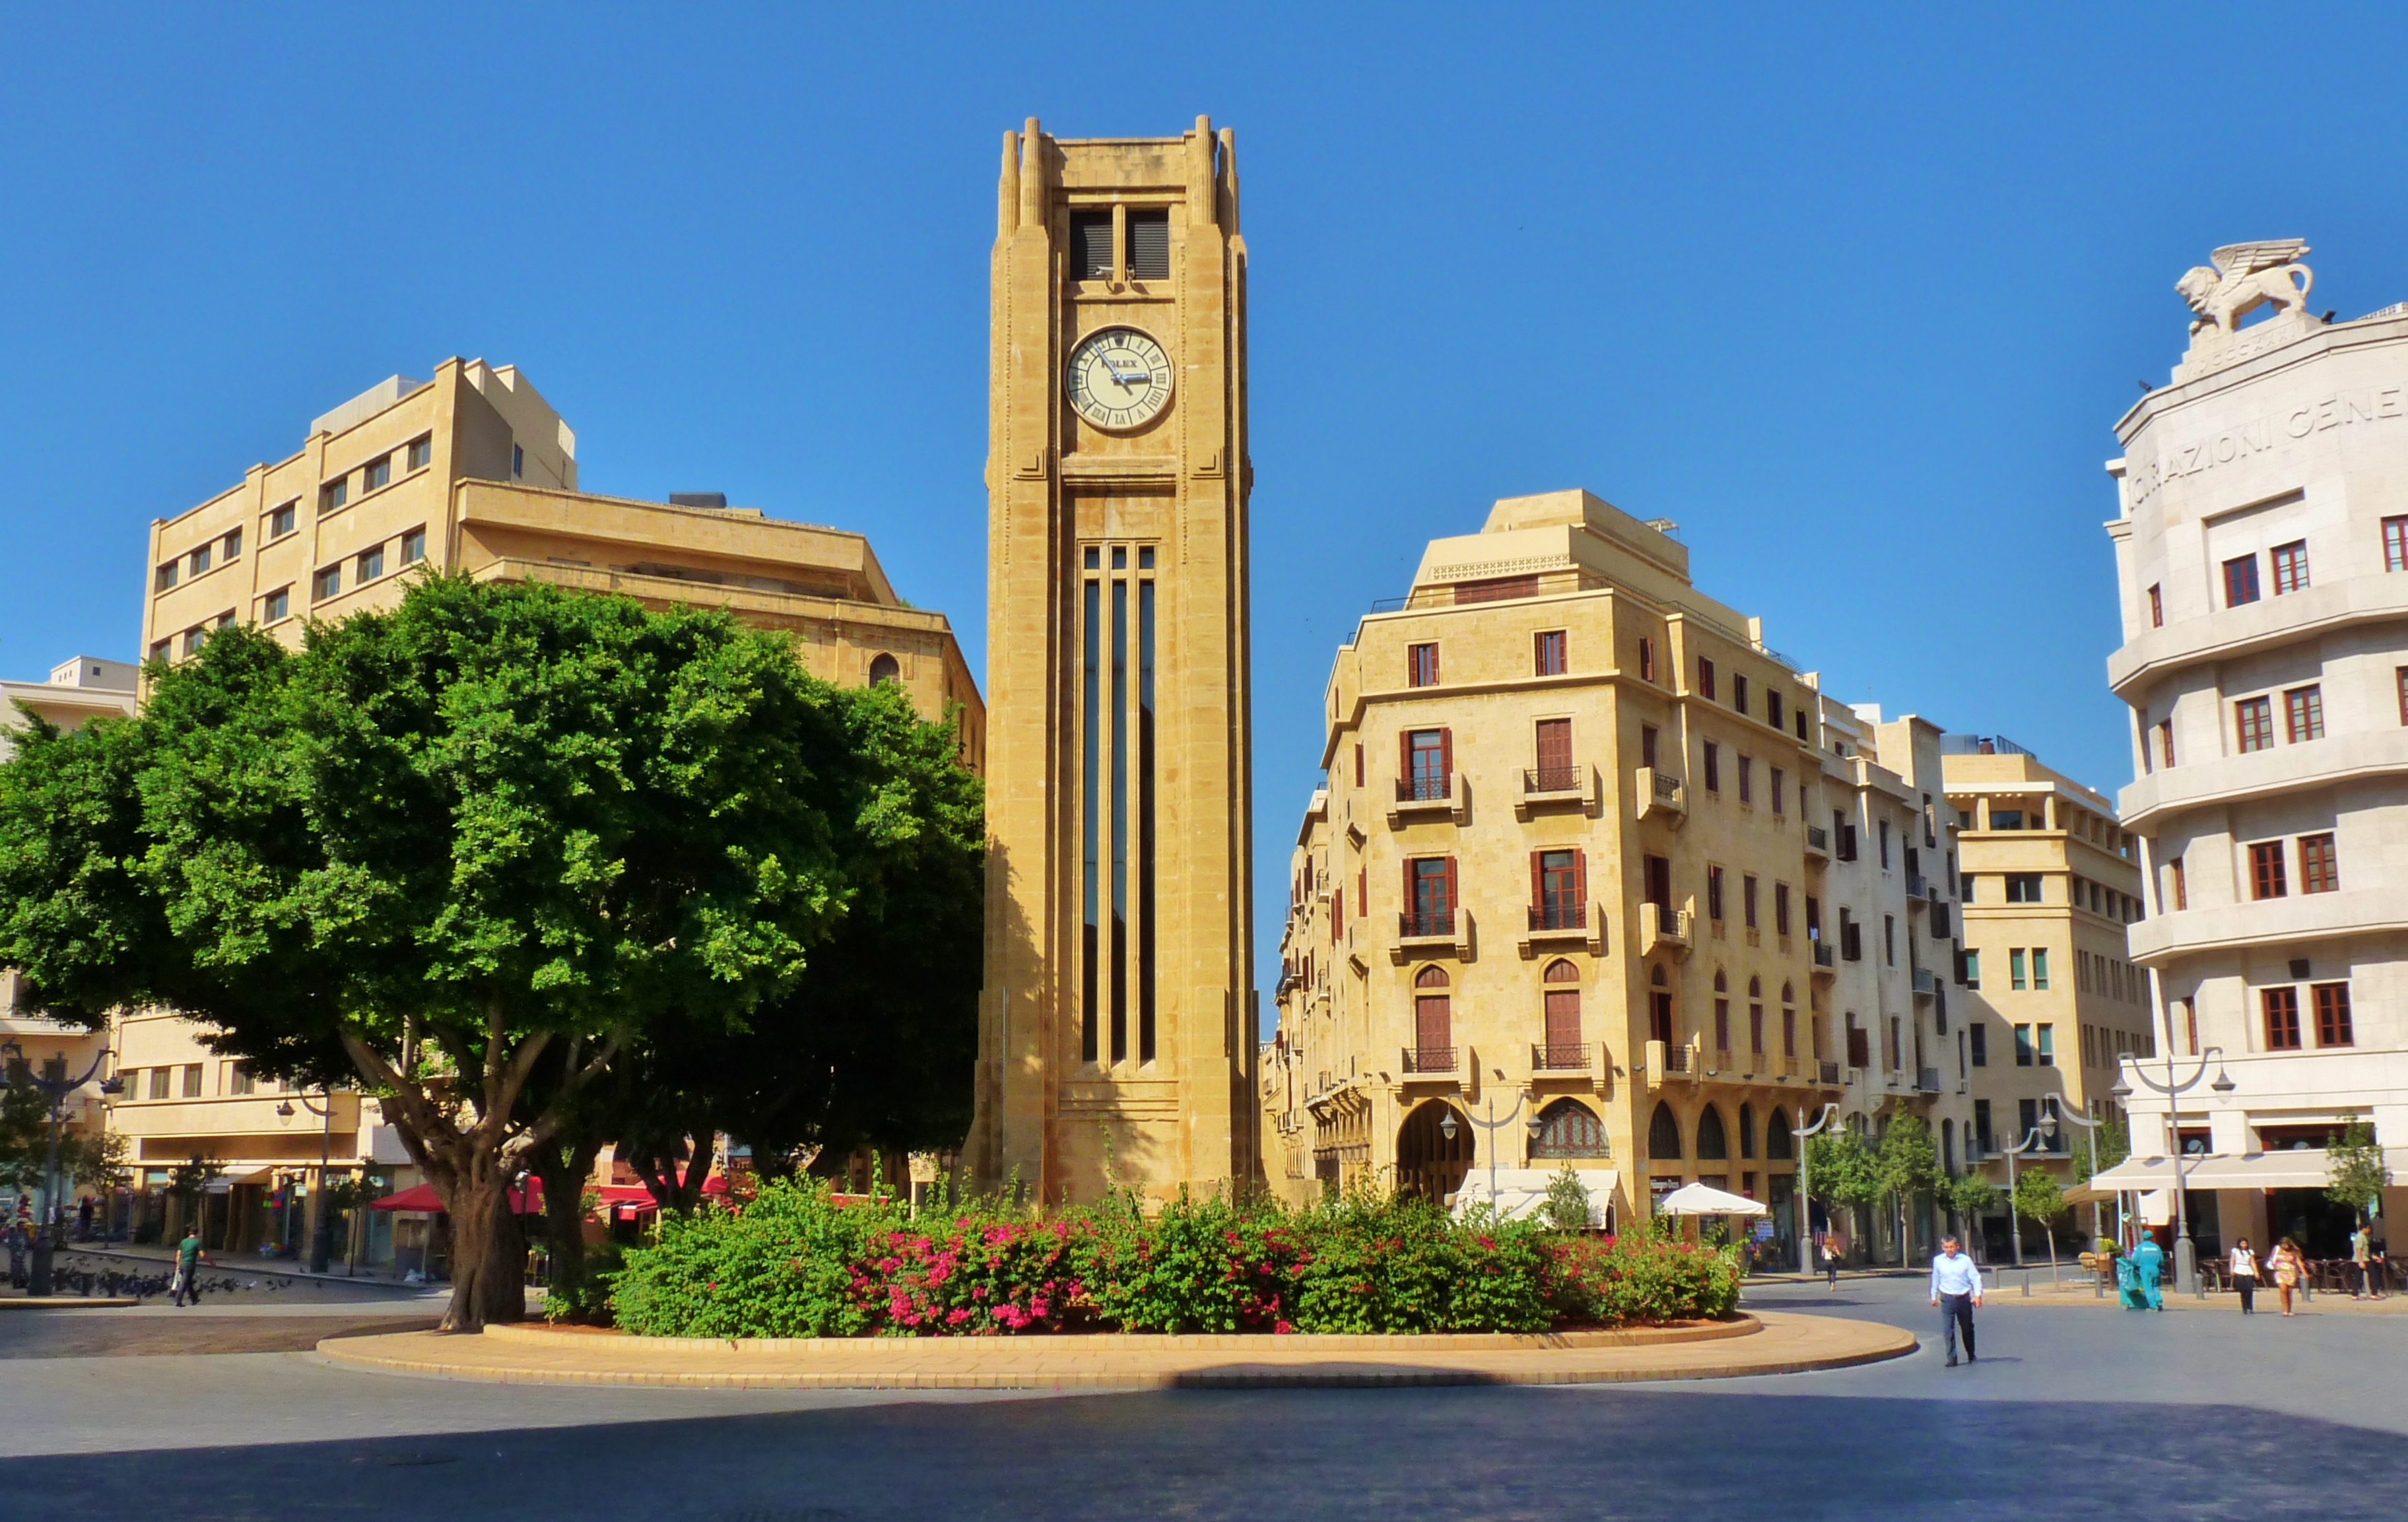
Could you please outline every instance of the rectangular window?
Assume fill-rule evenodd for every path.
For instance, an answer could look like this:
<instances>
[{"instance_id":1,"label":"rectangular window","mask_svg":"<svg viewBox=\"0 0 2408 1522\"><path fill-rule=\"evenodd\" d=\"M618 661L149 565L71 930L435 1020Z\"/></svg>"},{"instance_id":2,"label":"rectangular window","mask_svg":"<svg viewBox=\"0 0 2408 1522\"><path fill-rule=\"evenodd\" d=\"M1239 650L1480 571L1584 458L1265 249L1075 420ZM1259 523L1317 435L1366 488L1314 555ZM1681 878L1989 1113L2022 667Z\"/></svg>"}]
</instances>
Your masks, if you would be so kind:
<instances>
[{"instance_id":1,"label":"rectangular window","mask_svg":"<svg viewBox=\"0 0 2408 1522\"><path fill-rule=\"evenodd\" d=\"M194 1099L203 1096L203 1065L195 1063L184 1066L182 1071L181 1097Z\"/></svg>"},{"instance_id":2,"label":"rectangular window","mask_svg":"<svg viewBox=\"0 0 2408 1522\"><path fill-rule=\"evenodd\" d=\"M163 661L168 659L172 653L173 639L163 639L154 642L150 648L150 659Z\"/></svg>"},{"instance_id":3,"label":"rectangular window","mask_svg":"<svg viewBox=\"0 0 2408 1522\"><path fill-rule=\"evenodd\" d=\"M1164 281L1170 278L1170 241L1169 214L1167 208L1129 209L1126 221L1127 256L1130 278L1139 280Z\"/></svg>"},{"instance_id":4,"label":"rectangular window","mask_svg":"<svg viewBox=\"0 0 2408 1522\"><path fill-rule=\"evenodd\" d=\"M1641 725L1641 762L1642 767L1652 769L1657 767L1658 731L1655 726Z\"/></svg>"},{"instance_id":5,"label":"rectangular window","mask_svg":"<svg viewBox=\"0 0 2408 1522\"><path fill-rule=\"evenodd\" d=\"M2014 1065L2018 1067L2030 1067L2034 1065L2034 1056L2031 1040L2031 1026L2019 1024L2013 1027L2014 1057Z\"/></svg>"},{"instance_id":6,"label":"rectangular window","mask_svg":"<svg viewBox=\"0 0 2408 1522\"><path fill-rule=\"evenodd\" d=\"M2042 875L2034 873L2012 873L2004 875L2005 901L2009 903L2037 904L2042 902Z\"/></svg>"},{"instance_id":7,"label":"rectangular window","mask_svg":"<svg viewBox=\"0 0 2408 1522\"><path fill-rule=\"evenodd\" d=\"M1435 642L1409 645L1409 686L1418 688L1437 685L1439 681L1439 647Z\"/></svg>"},{"instance_id":8,"label":"rectangular window","mask_svg":"<svg viewBox=\"0 0 2408 1522\"><path fill-rule=\"evenodd\" d=\"M268 517L268 536L272 540L294 533L297 504L289 503L270 510Z\"/></svg>"},{"instance_id":9,"label":"rectangular window","mask_svg":"<svg viewBox=\"0 0 2408 1522\"><path fill-rule=\"evenodd\" d=\"M1750 929L1758 928L1758 880L1754 874L1745 874L1742 878L1742 912L1743 925Z\"/></svg>"},{"instance_id":10,"label":"rectangular window","mask_svg":"<svg viewBox=\"0 0 2408 1522\"><path fill-rule=\"evenodd\" d=\"M1896 919L1895 915L1884 914L1885 935L1885 965L1896 966L1895 928Z\"/></svg>"},{"instance_id":11,"label":"rectangular window","mask_svg":"<svg viewBox=\"0 0 2408 1522\"><path fill-rule=\"evenodd\" d=\"M2310 585L2307 547L2303 539L2277 546L2271 552L2273 572L2275 595L2280 596L2305 590Z\"/></svg>"},{"instance_id":12,"label":"rectangular window","mask_svg":"<svg viewBox=\"0 0 2408 1522\"><path fill-rule=\"evenodd\" d=\"M2039 1067L2054 1067L2054 1028L2052 1024L2042 1023L2034 1027L2036 1041L2036 1062Z\"/></svg>"},{"instance_id":13,"label":"rectangular window","mask_svg":"<svg viewBox=\"0 0 2408 1522\"><path fill-rule=\"evenodd\" d=\"M1784 938L1791 934L1791 904L1789 884L1776 883L1774 889L1774 907L1776 934Z\"/></svg>"},{"instance_id":14,"label":"rectangular window","mask_svg":"<svg viewBox=\"0 0 2408 1522\"><path fill-rule=\"evenodd\" d=\"M2286 741L2293 743L2323 738L2325 731L2319 684L2312 684L2286 691Z\"/></svg>"},{"instance_id":15,"label":"rectangular window","mask_svg":"<svg viewBox=\"0 0 2408 1522\"><path fill-rule=\"evenodd\" d=\"M2050 988L2048 949L2044 947L2036 947L2031 950L2032 988L2036 991L2044 991Z\"/></svg>"},{"instance_id":16,"label":"rectangular window","mask_svg":"<svg viewBox=\"0 0 2408 1522\"><path fill-rule=\"evenodd\" d=\"M1453 933L1455 898L1455 864L1452 856L1411 859L1407 864L1411 897L1411 931L1417 935L1440 935Z\"/></svg>"},{"instance_id":17,"label":"rectangular window","mask_svg":"<svg viewBox=\"0 0 2408 1522\"><path fill-rule=\"evenodd\" d=\"M2187 910L2186 879L2183 857L2175 856L2169 861L2169 876L2172 897L2172 909L2177 911Z\"/></svg>"},{"instance_id":18,"label":"rectangular window","mask_svg":"<svg viewBox=\"0 0 2408 1522\"><path fill-rule=\"evenodd\" d=\"M1769 768L1769 794L1773 813L1779 815L1784 812L1785 794L1784 790L1785 779L1783 768Z\"/></svg>"},{"instance_id":19,"label":"rectangular window","mask_svg":"<svg viewBox=\"0 0 2408 1522\"><path fill-rule=\"evenodd\" d=\"M345 476L322 485L319 510L322 515L345 507L349 498L349 477Z\"/></svg>"},{"instance_id":20,"label":"rectangular window","mask_svg":"<svg viewBox=\"0 0 2408 1522\"><path fill-rule=\"evenodd\" d=\"M425 554L426 531L422 527L407 531L400 537L399 562L405 567L422 561Z\"/></svg>"},{"instance_id":21,"label":"rectangular window","mask_svg":"<svg viewBox=\"0 0 2408 1522\"><path fill-rule=\"evenodd\" d=\"M1743 714L1748 711L1748 680L1744 675L1735 674L1731 684L1732 696L1731 704L1735 711Z\"/></svg>"},{"instance_id":22,"label":"rectangular window","mask_svg":"<svg viewBox=\"0 0 2408 1522\"><path fill-rule=\"evenodd\" d=\"M237 528L227 532L221 544L221 557L222 561L230 562L238 558L242 550L243 534L241 529Z\"/></svg>"},{"instance_id":23,"label":"rectangular window","mask_svg":"<svg viewBox=\"0 0 2408 1522\"><path fill-rule=\"evenodd\" d=\"M2399 691L2401 718L2402 725L2408 725L2408 667L2396 668L2395 675Z\"/></svg>"},{"instance_id":24,"label":"rectangular window","mask_svg":"<svg viewBox=\"0 0 2408 1522\"><path fill-rule=\"evenodd\" d=\"M1563 675L1567 669L1567 635L1564 630L1540 632L1535 637L1535 674L1541 676Z\"/></svg>"},{"instance_id":25,"label":"rectangular window","mask_svg":"<svg viewBox=\"0 0 2408 1522\"><path fill-rule=\"evenodd\" d=\"M2263 1016L2266 1046L2269 1050L2296 1050L2301 1046L2297 993L2296 988L2289 986L2261 988L2261 1008Z\"/></svg>"},{"instance_id":26,"label":"rectangular window","mask_svg":"<svg viewBox=\"0 0 2408 1522\"><path fill-rule=\"evenodd\" d=\"M181 561L178 559L163 564L157 567L154 578L154 591L164 591L173 588L179 582ZM2408 681L2403 681L2403 692L2408 692ZM2403 668L2403 677L2408 679L2408 668Z\"/></svg>"},{"instance_id":27,"label":"rectangular window","mask_svg":"<svg viewBox=\"0 0 2408 1522\"><path fill-rule=\"evenodd\" d=\"M1963 984L1969 989L1979 990L1981 986L1980 960L1981 953L1978 948L1968 948L1962 953L1964 971Z\"/></svg>"},{"instance_id":28,"label":"rectangular window","mask_svg":"<svg viewBox=\"0 0 2408 1522\"><path fill-rule=\"evenodd\" d=\"M2271 748L2275 743L2270 697L2257 697L2235 702L2235 715L2237 749L2245 754Z\"/></svg>"},{"instance_id":29,"label":"rectangular window","mask_svg":"<svg viewBox=\"0 0 2408 1522\"><path fill-rule=\"evenodd\" d=\"M1353 746L1354 757L1354 785L1358 788L1365 786L1366 779L1365 747L1358 742Z\"/></svg>"},{"instance_id":30,"label":"rectangular window","mask_svg":"<svg viewBox=\"0 0 2408 1522\"><path fill-rule=\"evenodd\" d=\"M2354 1045L2348 986L2346 983L2330 983L2311 985L2316 1027L2317 1043L2320 1047L2337 1047Z\"/></svg>"},{"instance_id":31,"label":"rectangular window","mask_svg":"<svg viewBox=\"0 0 2408 1522\"><path fill-rule=\"evenodd\" d=\"M2009 952L2010 974L2010 988L2017 992L2027 989L2027 969L2026 954L2024 948L2011 948Z\"/></svg>"},{"instance_id":32,"label":"rectangular window","mask_svg":"<svg viewBox=\"0 0 2408 1522\"><path fill-rule=\"evenodd\" d=\"M422 438L407 445L406 468L412 471L424 467L431 463L431 438Z\"/></svg>"},{"instance_id":33,"label":"rectangular window","mask_svg":"<svg viewBox=\"0 0 2408 1522\"><path fill-rule=\"evenodd\" d=\"M236 1096L246 1096L254 1092L255 1079L247 1063L236 1062L229 1065L226 1073L226 1093Z\"/></svg>"},{"instance_id":34,"label":"rectangular window","mask_svg":"<svg viewBox=\"0 0 2408 1522\"><path fill-rule=\"evenodd\" d=\"M1738 799L1742 804L1750 804L1753 800L1753 759L1742 754L1737 759Z\"/></svg>"},{"instance_id":35,"label":"rectangular window","mask_svg":"<svg viewBox=\"0 0 2408 1522\"><path fill-rule=\"evenodd\" d=\"M363 493L377 490L387 484L391 477L391 457L387 456L371 462L363 468Z\"/></svg>"},{"instance_id":36,"label":"rectangular window","mask_svg":"<svg viewBox=\"0 0 2408 1522\"><path fill-rule=\"evenodd\" d=\"M192 552L190 555L190 574L197 578L211 568L212 561L212 549L210 545L204 544Z\"/></svg>"},{"instance_id":37,"label":"rectangular window","mask_svg":"<svg viewBox=\"0 0 2408 1522\"><path fill-rule=\"evenodd\" d=\"M1699 691L1705 698L1713 699L1716 696L1715 672L1713 664L1711 660L1700 657L1698 664Z\"/></svg>"},{"instance_id":38,"label":"rectangular window","mask_svg":"<svg viewBox=\"0 0 2408 1522\"><path fill-rule=\"evenodd\" d=\"M164 1100L171 1098L172 1070L165 1066L149 1070L147 1098L153 1100Z\"/></svg>"},{"instance_id":39,"label":"rectangular window","mask_svg":"<svg viewBox=\"0 0 2408 1522\"><path fill-rule=\"evenodd\" d=\"M2175 750L2173 726L2170 717L2160 722L2158 728L2158 736L2161 765L2170 768L2175 765Z\"/></svg>"},{"instance_id":40,"label":"rectangular window","mask_svg":"<svg viewBox=\"0 0 2408 1522\"><path fill-rule=\"evenodd\" d=\"M2161 586L2152 584L2147 593L2151 627L2161 627L2164 622L2161 591Z\"/></svg>"},{"instance_id":41,"label":"rectangular window","mask_svg":"<svg viewBox=\"0 0 2408 1522\"><path fill-rule=\"evenodd\" d=\"M1707 741L1702 744L1704 784L1707 792L1720 792L1719 746L1714 742Z\"/></svg>"},{"instance_id":42,"label":"rectangular window","mask_svg":"<svg viewBox=\"0 0 2408 1522\"><path fill-rule=\"evenodd\" d=\"M1768 691L1766 695L1766 718L1769 725L1777 729L1784 727L1784 698L1778 691Z\"/></svg>"},{"instance_id":43,"label":"rectangular window","mask_svg":"<svg viewBox=\"0 0 2408 1522\"><path fill-rule=\"evenodd\" d=\"M1408 789L1412 800L1423 801L1445 798L1448 795L1448 772L1451 760L1447 731L1440 729L1407 731L1405 741Z\"/></svg>"},{"instance_id":44,"label":"rectangular window","mask_svg":"<svg viewBox=\"0 0 2408 1522\"><path fill-rule=\"evenodd\" d=\"M1987 1099L1976 1099L1974 1107L1973 1129L1975 1145L1985 1156L1993 1151L1991 1101Z\"/></svg>"},{"instance_id":45,"label":"rectangular window","mask_svg":"<svg viewBox=\"0 0 2408 1522\"><path fill-rule=\"evenodd\" d=\"M2255 554L2250 554L2226 561L2223 566L2223 573L2226 607L2232 608L2255 602L2260 598L2258 566Z\"/></svg>"},{"instance_id":46,"label":"rectangular window","mask_svg":"<svg viewBox=\"0 0 2408 1522\"><path fill-rule=\"evenodd\" d=\"M514 443L511 452L511 479L523 479L523 448Z\"/></svg>"},{"instance_id":47,"label":"rectangular window","mask_svg":"<svg viewBox=\"0 0 2408 1522\"><path fill-rule=\"evenodd\" d=\"M355 584L363 584L383 575L383 550L381 545L359 554L357 558L357 568L354 580Z\"/></svg>"},{"instance_id":48,"label":"rectangular window","mask_svg":"<svg viewBox=\"0 0 2408 1522\"><path fill-rule=\"evenodd\" d=\"M1656 680L1654 639L1642 637L1639 641L1639 671L1641 680L1652 682Z\"/></svg>"},{"instance_id":49,"label":"rectangular window","mask_svg":"<svg viewBox=\"0 0 2408 1522\"><path fill-rule=\"evenodd\" d=\"M2302 894L2313 894L2337 891L2339 887L2336 841L2334 834L2329 832L2299 838L2299 854Z\"/></svg>"},{"instance_id":50,"label":"rectangular window","mask_svg":"<svg viewBox=\"0 0 2408 1522\"><path fill-rule=\"evenodd\" d=\"M1570 849L1537 852L1534 863L1537 879L1538 899L1532 906L1541 916L1536 927L1549 929L1575 928L1584 925L1580 866L1577 853Z\"/></svg>"},{"instance_id":51,"label":"rectangular window","mask_svg":"<svg viewBox=\"0 0 2408 1522\"><path fill-rule=\"evenodd\" d=\"M2275 840L2250 844L2249 849L2252 897L2260 900L2285 897L2287 893L2283 841Z\"/></svg>"},{"instance_id":52,"label":"rectangular window","mask_svg":"<svg viewBox=\"0 0 2408 1522\"><path fill-rule=\"evenodd\" d=\"M2382 519L2386 570L2390 571L2408 569L2408 516L2394 516Z\"/></svg>"},{"instance_id":53,"label":"rectangular window","mask_svg":"<svg viewBox=\"0 0 2408 1522\"><path fill-rule=\"evenodd\" d=\"M182 637L182 653L188 657L196 653L201 649L206 638L206 629L196 626L186 631Z\"/></svg>"},{"instance_id":54,"label":"rectangular window","mask_svg":"<svg viewBox=\"0 0 2408 1522\"><path fill-rule=\"evenodd\" d=\"M1969 1027L1971 1062L1973 1067L1987 1067L1986 1041L1986 1026L1977 1021Z\"/></svg>"},{"instance_id":55,"label":"rectangular window","mask_svg":"<svg viewBox=\"0 0 2408 1522\"><path fill-rule=\"evenodd\" d=\"M1074 280L1107 280L1115 278L1112 213L1106 209L1075 211L1070 214L1068 231L1069 276Z\"/></svg>"},{"instance_id":56,"label":"rectangular window","mask_svg":"<svg viewBox=\"0 0 2408 1522\"><path fill-rule=\"evenodd\" d=\"M1890 822L1886 820L1877 821L1878 854L1879 865L1885 872L1891 866L1890 851L1891 834Z\"/></svg>"},{"instance_id":57,"label":"rectangular window","mask_svg":"<svg viewBox=\"0 0 2408 1522\"><path fill-rule=\"evenodd\" d=\"M290 587L280 589L268 595L263 601L262 616L264 622L272 623L280 621L290 615Z\"/></svg>"},{"instance_id":58,"label":"rectangular window","mask_svg":"<svg viewBox=\"0 0 2408 1522\"><path fill-rule=\"evenodd\" d=\"M1723 869L1718 865L1709 865L1707 869L1708 911L1710 920L1720 922L1725 918L1724 912L1722 885L1723 882Z\"/></svg>"}]
</instances>

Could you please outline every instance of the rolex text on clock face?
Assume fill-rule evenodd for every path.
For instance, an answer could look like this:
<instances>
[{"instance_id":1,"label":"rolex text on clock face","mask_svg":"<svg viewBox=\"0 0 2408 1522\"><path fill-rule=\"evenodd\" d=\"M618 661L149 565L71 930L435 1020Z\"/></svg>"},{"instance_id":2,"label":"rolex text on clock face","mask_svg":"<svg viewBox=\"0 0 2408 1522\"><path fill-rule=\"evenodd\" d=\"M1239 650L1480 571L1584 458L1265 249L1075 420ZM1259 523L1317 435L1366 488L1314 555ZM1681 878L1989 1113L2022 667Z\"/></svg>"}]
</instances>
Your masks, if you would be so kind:
<instances>
[{"instance_id":1,"label":"rolex text on clock face","mask_svg":"<svg viewBox=\"0 0 2408 1522\"><path fill-rule=\"evenodd\" d=\"M1096 428L1127 432L1153 421L1168 405L1172 392L1172 370L1167 352L1152 337L1133 327L1104 327L1082 340L1073 351L1067 368L1068 397L1074 409Z\"/></svg>"}]
</instances>

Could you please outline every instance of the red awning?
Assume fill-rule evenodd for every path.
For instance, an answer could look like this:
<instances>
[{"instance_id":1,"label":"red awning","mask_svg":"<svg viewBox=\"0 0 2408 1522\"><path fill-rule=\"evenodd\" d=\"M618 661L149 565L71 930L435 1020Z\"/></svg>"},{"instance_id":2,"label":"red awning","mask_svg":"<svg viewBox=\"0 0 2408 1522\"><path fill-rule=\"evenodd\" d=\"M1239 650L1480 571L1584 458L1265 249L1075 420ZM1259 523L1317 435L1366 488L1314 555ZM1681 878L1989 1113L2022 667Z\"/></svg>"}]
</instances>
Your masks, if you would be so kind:
<instances>
[{"instance_id":1,"label":"red awning","mask_svg":"<svg viewBox=\"0 0 2408 1522\"><path fill-rule=\"evenodd\" d=\"M610 1185L600 1186L597 1192L601 1207L620 1218L656 1212L660 1207L647 1187L641 1185ZM729 1190L724 1175L713 1174L705 1181L700 1193L707 1198L724 1197Z\"/></svg>"},{"instance_id":2,"label":"red awning","mask_svg":"<svg viewBox=\"0 0 2408 1522\"><path fill-rule=\"evenodd\" d=\"M440 1196L431 1184L422 1184L374 1201L370 1208L380 1211L426 1213L440 1213L445 1210ZM513 1213L520 1214L540 1214L544 1208L541 1180L531 1176L509 1187L509 1196Z\"/></svg>"}]
</instances>

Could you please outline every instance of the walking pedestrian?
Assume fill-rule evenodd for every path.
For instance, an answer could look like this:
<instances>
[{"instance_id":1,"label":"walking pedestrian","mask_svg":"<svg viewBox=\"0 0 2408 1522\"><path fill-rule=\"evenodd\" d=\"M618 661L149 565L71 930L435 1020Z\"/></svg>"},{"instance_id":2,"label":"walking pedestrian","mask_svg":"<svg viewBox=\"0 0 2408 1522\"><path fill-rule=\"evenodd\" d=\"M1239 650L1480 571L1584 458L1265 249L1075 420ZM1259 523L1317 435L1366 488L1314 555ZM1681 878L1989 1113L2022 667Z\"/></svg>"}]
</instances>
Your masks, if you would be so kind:
<instances>
[{"instance_id":1,"label":"walking pedestrian","mask_svg":"<svg viewBox=\"0 0 2408 1522\"><path fill-rule=\"evenodd\" d=\"M2372 1274L2372 1240L2370 1227L2362 1222L2351 1239L2352 1261L2358 1279L2358 1287L2353 1290L2353 1299L2382 1298Z\"/></svg>"},{"instance_id":2,"label":"walking pedestrian","mask_svg":"<svg viewBox=\"0 0 2408 1522\"><path fill-rule=\"evenodd\" d=\"M8 1276L11 1286L22 1289L27 1286L29 1277L27 1256L30 1244L29 1216L21 1199L19 1214L10 1220L0 1235L5 1237L8 1259Z\"/></svg>"},{"instance_id":3,"label":"walking pedestrian","mask_svg":"<svg viewBox=\"0 0 2408 1522\"><path fill-rule=\"evenodd\" d=\"M1836 1292L1840 1268L1845 1253L1846 1242L1837 1228L1832 1227L1824 1233L1820 1247L1822 1260L1827 1275L1828 1292Z\"/></svg>"},{"instance_id":4,"label":"walking pedestrian","mask_svg":"<svg viewBox=\"0 0 2408 1522\"><path fill-rule=\"evenodd\" d=\"M2281 1305L2281 1316L2289 1317L2294 1314L2293 1300L2294 1293L2304 1277L2305 1264L2300 1251L2293 1240L2286 1237L2282 1240L2269 1259L2269 1267L2274 1277Z\"/></svg>"},{"instance_id":5,"label":"walking pedestrian","mask_svg":"<svg viewBox=\"0 0 2408 1522\"><path fill-rule=\"evenodd\" d=\"M196 1269L203 1261L214 1268L215 1264L203 1248L196 1228L191 1229L178 1245L171 1303L179 1308L189 1303L197 1304Z\"/></svg>"},{"instance_id":6,"label":"walking pedestrian","mask_svg":"<svg viewBox=\"0 0 2408 1522\"><path fill-rule=\"evenodd\" d=\"M2151 1235L2143 1234L2129 1256L2138 1303L2128 1298L2127 1308L2163 1312L2161 1285L2164 1253Z\"/></svg>"},{"instance_id":7,"label":"walking pedestrian","mask_svg":"<svg viewBox=\"0 0 2408 1522\"><path fill-rule=\"evenodd\" d=\"M2229 1270L2239 1299L2241 1311L2243 1315L2254 1314L2254 1298L2258 1278L2258 1262L2247 1238L2238 1239L2229 1259Z\"/></svg>"},{"instance_id":8,"label":"walking pedestrian","mask_svg":"<svg viewBox=\"0 0 2408 1522\"><path fill-rule=\"evenodd\" d=\"M78 1241L92 1241L95 1207L93 1198L88 1195L79 1199L78 1210Z\"/></svg>"},{"instance_id":9,"label":"walking pedestrian","mask_svg":"<svg viewBox=\"0 0 2408 1522\"><path fill-rule=\"evenodd\" d=\"M1946 1353L1946 1367L1956 1367L1957 1332L1961 1325L1967 1364L1976 1361L1973 1313L1981 1304L1982 1289L1978 1269L1970 1257L1963 1254L1957 1237L1943 1237L1941 1251L1932 1260L1930 1304L1942 1309L1943 1342Z\"/></svg>"}]
</instances>

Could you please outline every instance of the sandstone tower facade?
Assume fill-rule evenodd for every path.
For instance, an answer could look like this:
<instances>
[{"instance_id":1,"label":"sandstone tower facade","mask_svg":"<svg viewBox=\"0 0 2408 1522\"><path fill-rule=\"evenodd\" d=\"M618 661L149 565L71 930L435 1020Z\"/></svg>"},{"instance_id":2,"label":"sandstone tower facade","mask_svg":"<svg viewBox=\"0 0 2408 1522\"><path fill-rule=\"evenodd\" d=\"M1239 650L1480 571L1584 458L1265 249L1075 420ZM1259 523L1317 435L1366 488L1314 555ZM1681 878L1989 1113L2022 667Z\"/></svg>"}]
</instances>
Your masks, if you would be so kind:
<instances>
[{"instance_id":1,"label":"sandstone tower facade","mask_svg":"<svg viewBox=\"0 0 2408 1522\"><path fill-rule=\"evenodd\" d=\"M1192 132L1165 139L1055 140L1031 121L1005 137L992 273L991 353L988 906L976 1117L967 1159L977 1184L992 1187L1014 1177L1049 1201L1093 1199L1113 1178L1155 1195L1254 1178L1251 948L1244 246L1239 229L1233 136L1199 117Z\"/></svg>"}]
</instances>

